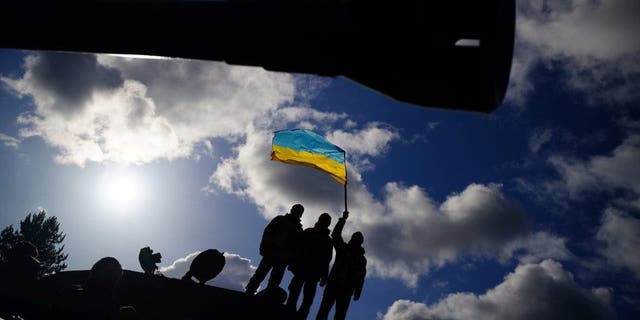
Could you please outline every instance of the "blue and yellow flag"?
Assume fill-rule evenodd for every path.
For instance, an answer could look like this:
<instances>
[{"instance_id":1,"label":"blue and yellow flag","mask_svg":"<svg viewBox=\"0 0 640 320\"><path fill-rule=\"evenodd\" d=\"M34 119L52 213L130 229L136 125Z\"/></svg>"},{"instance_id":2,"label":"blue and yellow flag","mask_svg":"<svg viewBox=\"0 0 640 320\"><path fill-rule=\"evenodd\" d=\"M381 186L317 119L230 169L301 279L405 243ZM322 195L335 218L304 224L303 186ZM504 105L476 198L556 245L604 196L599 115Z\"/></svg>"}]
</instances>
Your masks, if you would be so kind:
<instances>
[{"instance_id":1,"label":"blue and yellow flag","mask_svg":"<svg viewBox=\"0 0 640 320\"><path fill-rule=\"evenodd\" d=\"M344 185L346 184L346 174L345 151L329 142L323 137L311 131L302 129L296 129L292 130L283 130L275 132L272 142L272 147L271 160L275 160L290 164L300 165L318 169L327 173L338 182Z\"/></svg>"}]
</instances>

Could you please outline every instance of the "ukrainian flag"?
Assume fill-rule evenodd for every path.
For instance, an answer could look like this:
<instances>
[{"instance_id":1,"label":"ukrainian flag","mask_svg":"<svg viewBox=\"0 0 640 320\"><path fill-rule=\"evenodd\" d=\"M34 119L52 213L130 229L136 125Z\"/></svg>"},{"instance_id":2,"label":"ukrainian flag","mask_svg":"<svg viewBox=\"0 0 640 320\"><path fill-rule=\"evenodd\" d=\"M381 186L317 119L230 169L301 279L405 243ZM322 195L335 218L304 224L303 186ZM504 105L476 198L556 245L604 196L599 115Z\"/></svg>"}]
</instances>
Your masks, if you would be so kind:
<instances>
[{"instance_id":1,"label":"ukrainian flag","mask_svg":"<svg viewBox=\"0 0 640 320\"><path fill-rule=\"evenodd\" d=\"M275 132L272 142L272 147L271 160L275 160L290 164L300 165L318 169L331 175L332 178L344 185L346 184L346 174L345 151L329 142L323 137L309 130L297 129L292 130L283 130Z\"/></svg>"}]
</instances>

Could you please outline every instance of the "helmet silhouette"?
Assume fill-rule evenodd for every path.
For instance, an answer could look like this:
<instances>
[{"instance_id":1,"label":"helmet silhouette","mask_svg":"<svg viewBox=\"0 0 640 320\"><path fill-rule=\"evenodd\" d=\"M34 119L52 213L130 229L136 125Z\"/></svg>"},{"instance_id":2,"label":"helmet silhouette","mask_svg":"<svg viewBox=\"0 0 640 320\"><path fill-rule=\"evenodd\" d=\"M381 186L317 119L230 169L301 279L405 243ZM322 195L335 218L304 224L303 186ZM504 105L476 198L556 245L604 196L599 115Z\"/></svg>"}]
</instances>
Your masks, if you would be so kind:
<instances>
[{"instance_id":1,"label":"helmet silhouette","mask_svg":"<svg viewBox=\"0 0 640 320\"><path fill-rule=\"evenodd\" d=\"M209 249L198 254L192 263L189 270L182 279L188 280L192 277L196 278L199 282L203 284L213 279L222 271L226 261L223 253L215 249Z\"/></svg>"}]
</instances>

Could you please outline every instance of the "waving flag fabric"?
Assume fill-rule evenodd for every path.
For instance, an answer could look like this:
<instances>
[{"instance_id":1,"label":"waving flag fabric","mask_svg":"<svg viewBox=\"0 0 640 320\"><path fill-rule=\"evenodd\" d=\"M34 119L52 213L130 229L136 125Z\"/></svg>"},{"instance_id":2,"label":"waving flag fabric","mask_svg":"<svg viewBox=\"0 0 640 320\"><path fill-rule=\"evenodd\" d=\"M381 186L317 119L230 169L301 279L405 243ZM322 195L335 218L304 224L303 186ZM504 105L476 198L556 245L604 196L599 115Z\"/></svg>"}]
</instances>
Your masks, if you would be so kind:
<instances>
[{"instance_id":1,"label":"waving flag fabric","mask_svg":"<svg viewBox=\"0 0 640 320\"><path fill-rule=\"evenodd\" d=\"M272 147L271 160L275 160L290 164L300 165L318 169L327 173L338 182L344 185L346 180L345 151L329 142L323 137L309 130L297 129L292 130L286 130L276 131L272 143Z\"/></svg>"}]
</instances>

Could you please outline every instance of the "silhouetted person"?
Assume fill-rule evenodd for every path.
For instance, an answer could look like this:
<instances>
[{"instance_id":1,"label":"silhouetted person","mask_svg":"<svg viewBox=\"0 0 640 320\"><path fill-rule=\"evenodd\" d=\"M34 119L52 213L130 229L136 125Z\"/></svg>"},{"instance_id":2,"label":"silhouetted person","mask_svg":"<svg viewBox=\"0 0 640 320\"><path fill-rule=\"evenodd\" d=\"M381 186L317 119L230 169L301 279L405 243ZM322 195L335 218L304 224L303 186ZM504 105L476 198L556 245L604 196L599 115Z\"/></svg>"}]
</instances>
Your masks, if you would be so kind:
<instances>
[{"instance_id":1,"label":"silhouetted person","mask_svg":"<svg viewBox=\"0 0 640 320\"><path fill-rule=\"evenodd\" d=\"M41 269L41 265L37 258L39 256L37 248L30 242L26 241L22 241L13 246L11 249L4 265L5 271L12 275L10 280L23 282L24 281L32 281L36 280Z\"/></svg>"},{"instance_id":2,"label":"silhouetted person","mask_svg":"<svg viewBox=\"0 0 640 320\"><path fill-rule=\"evenodd\" d=\"M226 260L223 254L215 249L209 249L198 254L191 264L188 272L183 276L182 280L190 280L193 276L202 284L214 278L223 270Z\"/></svg>"},{"instance_id":3,"label":"silhouetted person","mask_svg":"<svg viewBox=\"0 0 640 320\"><path fill-rule=\"evenodd\" d=\"M303 301L297 313L297 318L302 319L306 319L314 299L318 282L323 286L327 281L329 266L333 253L332 242L329 236L330 231L329 227L331 223L331 216L324 212L320 216L314 227L305 229L299 240L295 258L289 269L295 274L289 285L289 296L287 302L287 307L295 311L300 293L304 285Z\"/></svg>"},{"instance_id":4,"label":"silhouetted person","mask_svg":"<svg viewBox=\"0 0 640 320\"><path fill-rule=\"evenodd\" d=\"M100 296L112 296L118 283L122 276L123 272L122 268L118 260L112 257L104 257L96 262L92 267L88 278L84 287L85 291Z\"/></svg>"},{"instance_id":5,"label":"silhouetted person","mask_svg":"<svg viewBox=\"0 0 640 320\"><path fill-rule=\"evenodd\" d=\"M264 230L260 246L260 252L262 258L255 272L246 287L247 294L254 294L270 270L271 272L267 287L267 290L272 289L274 290L278 288L284 274L286 266L290 263L293 255L296 241L302 231L302 226L300 220L305 208L300 204L296 204L291 207L290 213L276 217L268 224Z\"/></svg>"},{"instance_id":6,"label":"silhouetted person","mask_svg":"<svg viewBox=\"0 0 640 320\"><path fill-rule=\"evenodd\" d=\"M140 250L139 255L139 262L146 275L153 275L158 268L156 264L161 262L162 257L160 253L153 253L153 250L149 247L145 247Z\"/></svg>"},{"instance_id":7,"label":"silhouetted person","mask_svg":"<svg viewBox=\"0 0 640 320\"><path fill-rule=\"evenodd\" d=\"M118 310L115 300L115 294L118 283L122 276L123 272L122 268L118 260L112 257L106 257L99 260L94 264L84 285L80 287L76 286L70 289L64 290L60 296L60 300L56 307L55 314L61 318L72 319L111 319L116 315Z\"/></svg>"},{"instance_id":8,"label":"silhouetted person","mask_svg":"<svg viewBox=\"0 0 640 320\"><path fill-rule=\"evenodd\" d=\"M35 287L41 270L41 265L37 258L38 256L38 250L31 242L23 241L14 245L9 251L4 261L0 266L0 306L1 310L8 311L18 314L24 315L28 313L34 301L34 295L38 293Z\"/></svg>"},{"instance_id":9,"label":"silhouetted person","mask_svg":"<svg viewBox=\"0 0 640 320\"><path fill-rule=\"evenodd\" d=\"M362 233L356 231L352 236L349 243L345 243L341 235L345 223L349 213L345 211L335 227L331 235L333 244L336 251L336 258L328 279L316 320L327 320L330 309L336 304L336 308L334 319L345 319L348 307L352 296L354 301L359 300L366 274L366 261L362 244L364 239Z\"/></svg>"}]
</instances>

